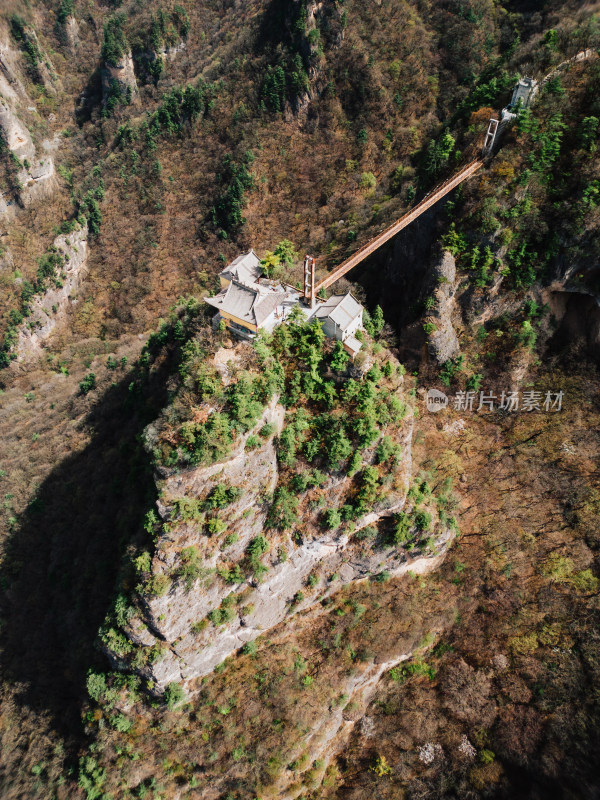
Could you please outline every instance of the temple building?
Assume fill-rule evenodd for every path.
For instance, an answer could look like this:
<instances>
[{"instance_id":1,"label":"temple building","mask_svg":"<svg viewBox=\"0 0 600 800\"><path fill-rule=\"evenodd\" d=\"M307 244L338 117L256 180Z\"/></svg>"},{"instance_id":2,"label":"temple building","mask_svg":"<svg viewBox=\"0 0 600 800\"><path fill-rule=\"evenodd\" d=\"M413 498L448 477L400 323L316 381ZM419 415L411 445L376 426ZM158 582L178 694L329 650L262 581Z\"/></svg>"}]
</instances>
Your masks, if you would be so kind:
<instances>
[{"instance_id":1,"label":"temple building","mask_svg":"<svg viewBox=\"0 0 600 800\"><path fill-rule=\"evenodd\" d=\"M248 253L239 256L226 267L219 275L221 290L216 296L204 298L206 302L217 310L212 324L218 325L222 320L232 333L241 338L252 339L261 329L270 332L287 318L295 307L299 306L307 320L315 318L322 324L326 335L342 342L347 352L354 358L362 345L356 337L356 332L362 328L363 307L350 293L335 295L324 301L318 299L312 309L302 303L302 292L288 285L269 280L263 276L260 260L254 251L250 249Z\"/></svg>"}]
</instances>

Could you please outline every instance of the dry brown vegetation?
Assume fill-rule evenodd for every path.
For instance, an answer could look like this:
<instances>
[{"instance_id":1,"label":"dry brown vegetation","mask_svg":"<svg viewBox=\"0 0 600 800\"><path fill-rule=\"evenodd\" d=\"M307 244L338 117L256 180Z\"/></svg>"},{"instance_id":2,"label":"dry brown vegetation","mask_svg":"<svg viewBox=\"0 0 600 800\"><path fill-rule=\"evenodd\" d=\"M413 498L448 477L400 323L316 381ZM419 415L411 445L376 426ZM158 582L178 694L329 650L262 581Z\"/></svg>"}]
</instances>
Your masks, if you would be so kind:
<instances>
[{"instance_id":1,"label":"dry brown vegetation","mask_svg":"<svg viewBox=\"0 0 600 800\"><path fill-rule=\"evenodd\" d=\"M597 794L598 686L598 375L583 346L556 334L546 314L538 351L521 343L523 290L508 295L509 318L494 320L486 339L467 325L459 331L466 363L452 390L480 372L496 392L515 380L565 394L563 412L514 415L464 414L466 429L454 436L443 427L461 414L420 415L415 442L416 466L437 481L452 478L460 496L460 535L441 569L430 576L342 587L332 600L291 619L259 640L257 652L237 655L200 683L197 696L171 711L134 681L118 689L110 702L97 703L86 694L86 672L109 673L110 666L96 648L96 633L122 581L121 560L143 539L142 518L155 501L154 484L138 437L167 403L169 356L150 367L134 366L147 334L183 295L208 293L222 264L252 245L260 254L285 237L331 266L403 211L431 177L423 173L427 146L449 124L462 158L474 147L493 106L507 101L514 73L543 74L584 47L597 45L592 4L421 0L370 4L346 0L344 39L325 36L311 75L310 97L278 114L260 107L263 77L278 48L264 28L284 3L182 2L192 23L184 48L168 60L157 86L138 70L140 94L134 103L102 117L100 70L102 27L115 8L76 0L77 45L67 46L54 31L60 3L3 3L0 38L15 49L8 27L11 13L24 15L58 73L50 91L29 79L22 54L19 75L29 96L18 107L37 147L56 136L55 162L63 168L55 195L1 223L1 245L11 250L15 265L0 272L1 329L61 222L74 214L85 192L104 184L99 235L92 237L87 281L40 362L0 373L2 678L0 784L3 798L109 798L267 798L290 784L304 798L594 798ZM469 261L475 242L489 243L495 213L514 211L497 239L506 246L525 229L536 232L542 246L556 229L563 237L559 263L576 264L593 292L597 206L583 203L582 193L598 182L598 158L580 140L580 120L597 111L598 67L582 64L564 74L561 91L542 96L540 118L561 113L568 127L557 168L520 183L537 145L526 132L508 136L503 150L440 223L445 234L451 219L467 240L461 284L474 319L487 309L503 310ZM137 131L167 92L202 78L213 102L177 133L158 137L155 152L138 139L117 143L118 129L127 124ZM221 239L210 218L224 155L240 161L249 150L255 189L246 193L245 224ZM409 669L385 675L372 698L344 696L348 684L416 647ZM176 4L124 2L130 41L140 46L160 5L170 12ZM405 297L365 274L363 285L394 322ZM347 738L318 752L318 732L342 708ZM504 70L508 83L470 107L470 92ZM0 189L11 194L12 166L0 155ZM439 385L437 371L424 366L417 385ZM97 387L84 396L78 386L93 371Z\"/></svg>"},{"instance_id":2,"label":"dry brown vegetation","mask_svg":"<svg viewBox=\"0 0 600 800\"><path fill-rule=\"evenodd\" d=\"M598 647L596 628L599 584L593 573L597 549L597 521L588 524L598 483L592 465L598 454L597 408L591 399L594 384L583 375L567 378L558 371L540 376L543 384L564 388L566 400L562 413L521 415L514 419L469 416L466 431L454 440L449 458L464 490L465 503L461 515L461 536L451 557L446 560L438 579L458 588L455 625L442 637L445 649L435 681L417 678L398 688L392 682L381 688L367 712L375 723L371 742L356 734L351 744L342 786L333 797L372 797L374 777L364 771L364 763L383 753L395 772L377 781L379 797L396 797L399 788L409 787L411 796L424 797L449 785L458 793L491 792L496 796L561 796L563 790L584 798L594 791L594 766L580 763L578 753L594 749L598 734L593 683L597 679ZM438 426L431 425L423 444L438 453L449 442ZM419 760L419 749L428 742L444 747L429 766ZM465 759L458 749L464 734L480 753L474 760ZM488 760L480 754L487 750L495 755ZM579 515L585 515L587 524L581 526Z\"/></svg>"}]
</instances>

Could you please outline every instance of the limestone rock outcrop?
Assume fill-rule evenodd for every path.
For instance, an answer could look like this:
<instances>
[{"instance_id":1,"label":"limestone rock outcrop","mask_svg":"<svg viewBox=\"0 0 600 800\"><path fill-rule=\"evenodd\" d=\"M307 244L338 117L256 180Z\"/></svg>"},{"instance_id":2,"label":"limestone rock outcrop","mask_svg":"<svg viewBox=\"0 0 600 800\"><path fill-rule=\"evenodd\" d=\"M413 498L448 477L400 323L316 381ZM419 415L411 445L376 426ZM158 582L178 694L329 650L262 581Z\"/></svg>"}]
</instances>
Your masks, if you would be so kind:
<instances>
[{"instance_id":1,"label":"limestone rock outcrop","mask_svg":"<svg viewBox=\"0 0 600 800\"><path fill-rule=\"evenodd\" d=\"M324 3L317 0L311 0L306 7L306 15L305 26L302 38L301 48L308 74L308 85L305 91L301 92L291 104L287 102L285 112L286 118L290 119L296 116L305 116L313 100L321 94L328 84L328 79L324 72L324 60L322 54L324 30L326 32L327 46L332 49L336 49L340 47L344 39L343 8L334 3Z\"/></svg>"},{"instance_id":2,"label":"limestone rock outcrop","mask_svg":"<svg viewBox=\"0 0 600 800\"><path fill-rule=\"evenodd\" d=\"M436 285L433 292L434 306L429 310L427 321L433 324L435 328L428 337L428 348L430 355L440 365L451 359L456 358L460 351L459 341L452 323L452 316L455 303L454 299L456 290L455 282L456 278L456 269L455 260L451 253L445 250L433 265L432 278Z\"/></svg>"},{"instance_id":3,"label":"limestone rock outcrop","mask_svg":"<svg viewBox=\"0 0 600 800\"><path fill-rule=\"evenodd\" d=\"M13 156L20 164L17 175L17 191L20 203L25 207L52 194L55 188L56 180L53 158L47 154L42 158L38 158L35 147L28 129L22 122L4 98L0 96L0 135Z\"/></svg>"},{"instance_id":4,"label":"limestone rock outcrop","mask_svg":"<svg viewBox=\"0 0 600 800\"><path fill-rule=\"evenodd\" d=\"M0 41L0 95L13 102L26 98L26 93L18 74L18 54L10 45L8 40Z\"/></svg>"},{"instance_id":5,"label":"limestone rock outcrop","mask_svg":"<svg viewBox=\"0 0 600 800\"><path fill-rule=\"evenodd\" d=\"M25 126L19 119L3 98L0 98L0 129L2 133L2 137L6 145L14 155L20 160L33 160L35 156L35 149L29 132Z\"/></svg>"},{"instance_id":6,"label":"limestone rock outcrop","mask_svg":"<svg viewBox=\"0 0 600 800\"><path fill-rule=\"evenodd\" d=\"M73 15L69 15L65 22L65 36L71 50L75 50L78 46L80 41L80 29L78 21Z\"/></svg>"},{"instance_id":7,"label":"limestone rock outcrop","mask_svg":"<svg viewBox=\"0 0 600 800\"><path fill-rule=\"evenodd\" d=\"M130 102L137 96L138 92L137 80L135 74L134 63L131 51L126 51L116 64L105 62L102 73L103 102L106 104L115 92L119 93Z\"/></svg>"},{"instance_id":8,"label":"limestone rock outcrop","mask_svg":"<svg viewBox=\"0 0 600 800\"><path fill-rule=\"evenodd\" d=\"M14 260L10 249L6 246L2 244L2 240L0 237L0 274L12 270L14 267ZM0 215L3 211L3 198L0 194Z\"/></svg>"},{"instance_id":9,"label":"limestone rock outcrop","mask_svg":"<svg viewBox=\"0 0 600 800\"><path fill-rule=\"evenodd\" d=\"M382 539L376 547L365 547L364 538L378 536L375 526L404 508L411 479L413 416L406 415L397 442L400 461L383 494L353 525L323 529L324 497L328 508L340 508L352 485L352 477L343 472L332 472L318 490L297 493L303 534L268 529L268 514L280 476L275 438L281 433L286 412L275 395L252 430L242 436L227 459L211 465L177 471L162 468L157 480L160 498L157 505L161 525L152 562L144 568L144 585L138 588L138 611L123 630L138 652L128 664L141 673L158 694L173 682L183 682L189 692L194 690L195 682L241 647L301 611L308 610L350 582L370 579L384 571L389 577L432 569L452 538L451 530L443 530L430 539L425 551L411 551ZM216 353L213 366L235 363L235 348ZM252 545L261 542L259 572L252 566ZM146 446L150 451L155 445L156 429L151 425L146 434ZM374 463L376 443L362 453L366 463ZM105 649L117 667L126 665L108 645ZM224 499L206 513L218 491ZM267 427L268 437L257 435Z\"/></svg>"},{"instance_id":10,"label":"limestone rock outcrop","mask_svg":"<svg viewBox=\"0 0 600 800\"><path fill-rule=\"evenodd\" d=\"M67 234L61 234L54 241L53 245L56 251L63 258L63 267L59 282L42 295L35 296L30 303L31 311L20 329L17 342L17 364L40 355L43 345L64 315L69 303L79 288L86 271L86 265L88 254L87 240L88 234L87 222Z\"/></svg>"}]
</instances>

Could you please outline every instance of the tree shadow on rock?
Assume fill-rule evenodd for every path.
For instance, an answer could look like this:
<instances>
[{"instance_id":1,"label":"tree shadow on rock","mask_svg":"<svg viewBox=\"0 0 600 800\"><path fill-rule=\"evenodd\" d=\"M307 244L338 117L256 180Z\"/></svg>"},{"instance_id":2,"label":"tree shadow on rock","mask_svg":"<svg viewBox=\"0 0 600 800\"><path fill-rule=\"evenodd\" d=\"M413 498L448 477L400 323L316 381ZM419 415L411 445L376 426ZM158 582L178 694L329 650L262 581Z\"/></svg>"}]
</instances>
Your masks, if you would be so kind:
<instances>
[{"instance_id":1,"label":"tree shadow on rock","mask_svg":"<svg viewBox=\"0 0 600 800\"><path fill-rule=\"evenodd\" d=\"M74 111L76 122L80 128L87 122L91 120L95 109L99 108L101 104L103 95L102 82L102 73L99 65L90 76L86 85L77 99Z\"/></svg>"}]
</instances>

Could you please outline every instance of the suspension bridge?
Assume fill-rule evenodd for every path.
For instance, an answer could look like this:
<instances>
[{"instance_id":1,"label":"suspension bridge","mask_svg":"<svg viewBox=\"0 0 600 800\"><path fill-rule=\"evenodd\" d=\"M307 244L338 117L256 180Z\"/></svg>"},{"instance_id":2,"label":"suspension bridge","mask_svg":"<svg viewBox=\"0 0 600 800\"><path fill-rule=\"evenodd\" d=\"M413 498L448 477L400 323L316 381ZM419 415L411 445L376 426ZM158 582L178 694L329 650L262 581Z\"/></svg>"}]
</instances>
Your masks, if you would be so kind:
<instances>
[{"instance_id":1,"label":"suspension bridge","mask_svg":"<svg viewBox=\"0 0 600 800\"><path fill-rule=\"evenodd\" d=\"M452 176L436 186L414 207L369 241L324 277L320 282L316 283L316 262L314 257L306 255L304 261L304 301L312 308L319 290L328 288L397 234L409 225L446 195L470 177L483 166L485 157L492 152L499 130L499 121L491 118L487 131L481 157L471 161L461 168Z\"/></svg>"}]
</instances>

